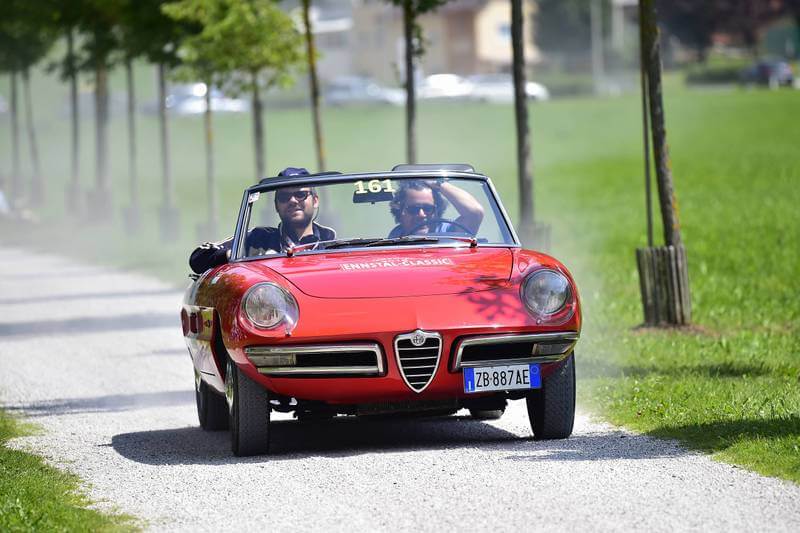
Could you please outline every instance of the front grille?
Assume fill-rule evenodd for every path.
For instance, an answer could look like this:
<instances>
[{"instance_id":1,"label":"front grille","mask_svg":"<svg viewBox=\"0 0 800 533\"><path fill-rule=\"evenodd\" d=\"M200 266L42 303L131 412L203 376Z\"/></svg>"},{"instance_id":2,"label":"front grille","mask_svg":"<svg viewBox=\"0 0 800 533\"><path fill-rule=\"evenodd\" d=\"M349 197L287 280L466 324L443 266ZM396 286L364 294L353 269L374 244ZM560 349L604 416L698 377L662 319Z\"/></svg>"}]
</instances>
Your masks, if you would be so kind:
<instances>
[{"instance_id":1,"label":"front grille","mask_svg":"<svg viewBox=\"0 0 800 533\"><path fill-rule=\"evenodd\" d=\"M379 346L374 343L361 343L357 344L285 346L252 346L244 349L247 357L260 373L270 375L382 375L384 371L384 364Z\"/></svg>"},{"instance_id":2,"label":"front grille","mask_svg":"<svg viewBox=\"0 0 800 533\"><path fill-rule=\"evenodd\" d=\"M577 332L565 332L561 333L495 335L462 339L457 345L456 355L452 365L454 372L464 367L488 366L555 361L561 360L574 346L578 338Z\"/></svg>"},{"instance_id":3,"label":"front grille","mask_svg":"<svg viewBox=\"0 0 800 533\"><path fill-rule=\"evenodd\" d=\"M412 333L397 336L395 340L395 349L399 368L402 376L409 387L416 392L420 392L428 386L437 370L440 358L442 345L441 336L436 333L431 333L418 330Z\"/></svg>"}]
</instances>

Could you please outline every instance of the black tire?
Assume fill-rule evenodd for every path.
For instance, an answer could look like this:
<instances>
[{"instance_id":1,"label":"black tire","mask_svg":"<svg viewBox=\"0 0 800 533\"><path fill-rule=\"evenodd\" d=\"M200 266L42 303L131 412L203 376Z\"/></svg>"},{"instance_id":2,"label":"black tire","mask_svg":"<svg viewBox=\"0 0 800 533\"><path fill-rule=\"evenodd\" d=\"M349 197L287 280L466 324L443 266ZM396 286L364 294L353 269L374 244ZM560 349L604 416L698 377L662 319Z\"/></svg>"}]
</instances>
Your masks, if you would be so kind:
<instances>
[{"instance_id":1,"label":"black tire","mask_svg":"<svg viewBox=\"0 0 800 533\"><path fill-rule=\"evenodd\" d=\"M505 409L469 409L470 415L473 419L480 420L495 420L499 419L503 416Z\"/></svg>"},{"instance_id":2,"label":"black tire","mask_svg":"<svg viewBox=\"0 0 800 533\"><path fill-rule=\"evenodd\" d=\"M225 397L213 391L209 385L205 382L196 374L195 380L196 400L196 404L199 422L202 429L208 431L216 431L228 429L229 419L227 404Z\"/></svg>"},{"instance_id":3,"label":"black tire","mask_svg":"<svg viewBox=\"0 0 800 533\"><path fill-rule=\"evenodd\" d=\"M232 451L237 456L250 456L267 454L269 450L270 413L268 391L246 376L233 362L229 360L226 375L226 396L229 409L229 421Z\"/></svg>"},{"instance_id":4,"label":"black tire","mask_svg":"<svg viewBox=\"0 0 800 533\"><path fill-rule=\"evenodd\" d=\"M575 411L575 377L574 354L570 354L560 367L543 382L542 387L529 393L526 399L529 420L536 440L561 439L569 437L573 430Z\"/></svg>"}]
</instances>

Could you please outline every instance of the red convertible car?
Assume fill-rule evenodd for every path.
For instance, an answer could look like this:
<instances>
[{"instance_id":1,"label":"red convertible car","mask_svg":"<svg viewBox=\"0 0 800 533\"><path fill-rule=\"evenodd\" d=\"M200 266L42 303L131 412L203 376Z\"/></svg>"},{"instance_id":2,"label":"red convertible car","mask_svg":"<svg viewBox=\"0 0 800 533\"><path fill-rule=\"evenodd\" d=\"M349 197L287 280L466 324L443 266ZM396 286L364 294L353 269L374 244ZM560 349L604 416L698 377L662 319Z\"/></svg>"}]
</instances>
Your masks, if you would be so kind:
<instances>
[{"instance_id":1,"label":"red convertible car","mask_svg":"<svg viewBox=\"0 0 800 533\"><path fill-rule=\"evenodd\" d=\"M490 179L466 165L399 165L389 172L355 174L323 173L266 178L244 192L234 236L225 242L201 246L191 257L196 280L187 290L181 314L183 331L194 366L199 424L206 430L230 429L233 453L240 456L269 453L270 412L293 412L299 420L409 412L444 414L466 408L475 419L499 418L510 400L525 400L534 439L567 438L572 432L575 403L574 349L582 325L578 295L572 276L558 260L539 252L523 249Z\"/></svg>"}]
</instances>

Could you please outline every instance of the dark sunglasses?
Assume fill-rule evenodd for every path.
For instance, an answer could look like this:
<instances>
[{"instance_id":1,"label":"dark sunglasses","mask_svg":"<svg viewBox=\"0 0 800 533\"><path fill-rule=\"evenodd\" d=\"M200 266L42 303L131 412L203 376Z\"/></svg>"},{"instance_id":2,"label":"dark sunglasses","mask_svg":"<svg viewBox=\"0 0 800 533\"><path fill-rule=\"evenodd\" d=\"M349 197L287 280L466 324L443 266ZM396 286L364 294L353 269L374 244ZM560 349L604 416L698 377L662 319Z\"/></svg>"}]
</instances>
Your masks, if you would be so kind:
<instances>
[{"instance_id":1,"label":"dark sunglasses","mask_svg":"<svg viewBox=\"0 0 800 533\"><path fill-rule=\"evenodd\" d=\"M413 204L409 205L404 205L403 211L407 214L412 215L416 215L421 209L425 215L429 216L433 214L435 210L435 205L431 204Z\"/></svg>"},{"instance_id":2,"label":"dark sunglasses","mask_svg":"<svg viewBox=\"0 0 800 533\"><path fill-rule=\"evenodd\" d=\"M293 192L281 191L276 193L276 198L278 202L282 203L286 203L290 201L293 196L299 203L306 200L311 193L310 191L300 190L298 191L291 191Z\"/></svg>"}]
</instances>

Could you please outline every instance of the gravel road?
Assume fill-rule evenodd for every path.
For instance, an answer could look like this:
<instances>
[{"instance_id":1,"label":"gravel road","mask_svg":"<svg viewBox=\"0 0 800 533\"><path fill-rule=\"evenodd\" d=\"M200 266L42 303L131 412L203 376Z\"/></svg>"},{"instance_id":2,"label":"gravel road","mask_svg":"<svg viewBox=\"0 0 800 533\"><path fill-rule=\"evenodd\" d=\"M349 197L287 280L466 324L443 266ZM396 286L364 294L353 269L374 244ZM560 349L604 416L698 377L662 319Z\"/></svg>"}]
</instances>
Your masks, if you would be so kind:
<instances>
[{"instance_id":1,"label":"gravel road","mask_svg":"<svg viewBox=\"0 0 800 533\"><path fill-rule=\"evenodd\" d=\"M231 457L227 432L205 433L198 428L194 403L191 364L180 334L178 315L181 292L143 276L87 265L53 256L0 247L0 402L6 409L26 415L45 429L41 434L12 441L13 446L42 454L86 480L88 494L103 508L114 508L141 517L152 530L229 530L268 526L272 530L380 530L384 531L519 530L713 530L800 531L800 487L721 464L666 442L631 434L579 414L573 438L565 441L533 442L523 404L515 401L499 422L475 422L462 415L441 419L362 422L345 418L326 423L297 423L285 417L274 426L274 456L243 459Z\"/></svg>"}]
</instances>

